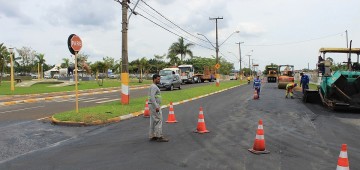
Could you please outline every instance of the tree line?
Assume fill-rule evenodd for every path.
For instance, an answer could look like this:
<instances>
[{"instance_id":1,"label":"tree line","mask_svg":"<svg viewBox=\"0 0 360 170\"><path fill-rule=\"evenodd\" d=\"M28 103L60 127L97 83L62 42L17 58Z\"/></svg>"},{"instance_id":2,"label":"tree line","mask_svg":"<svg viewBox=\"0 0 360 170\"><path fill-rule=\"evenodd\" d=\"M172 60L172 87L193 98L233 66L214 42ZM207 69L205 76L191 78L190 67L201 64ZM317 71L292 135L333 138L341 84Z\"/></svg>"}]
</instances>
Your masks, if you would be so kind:
<instances>
[{"instance_id":1,"label":"tree line","mask_svg":"<svg viewBox=\"0 0 360 170\"><path fill-rule=\"evenodd\" d=\"M172 43L168 50L167 54L158 55L156 54L152 57L142 57L129 62L129 74L153 73L157 73L162 69L167 67L176 66L183 64L193 64L196 72L202 73L204 66L215 66L215 56L209 57L193 56L191 49L195 44L190 43L186 43L181 36L176 42ZM37 73L38 64L44 68L41 70L48 70L56 66L54 65L46 64L45 54L37 52L30 47L22 47L20 48L16 48L17 56L13 53L14 69L15 73L19 73L22 75L27 75L31 73ZM89 67L85 69L91 69L93 76L96 72L105 73L110 69L114 73L121 73L121 59L115 61L115 58L107 56L103 57L102 61L88 62L89 55L82 53L78 53L78 65L79 69L83 69ZM10 73L10 67L8 66L10 62L10 54L7 47L2 42L0 45L0 65L1 79L4 73ZM221 66L219 70L220 74L229 74L234 68L234 64L227 61L220 56L219 59ZM74 63L74 59L63 58L60 67L65 68L71 67Z\"/></svg>"}]
</instances>

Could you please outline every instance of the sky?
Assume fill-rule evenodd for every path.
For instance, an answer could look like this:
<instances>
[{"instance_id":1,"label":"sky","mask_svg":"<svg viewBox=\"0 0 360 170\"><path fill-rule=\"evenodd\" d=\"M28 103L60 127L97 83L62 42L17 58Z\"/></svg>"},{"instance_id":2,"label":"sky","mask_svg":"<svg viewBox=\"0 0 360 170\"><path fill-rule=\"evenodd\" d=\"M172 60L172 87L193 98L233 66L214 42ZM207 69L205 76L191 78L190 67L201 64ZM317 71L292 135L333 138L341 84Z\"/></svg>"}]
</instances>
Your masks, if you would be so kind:
<instances>
[{"instance_id":1,"label":"sky","mask_svg":"<svg viewBox=\"0 0 360 170\"><path fill-rule=\"evenodd\" d=\"M150 59L157 55L167 54L168 48L182 36L186 39L186 42L196 44L191 49L194 56L209 57L215 56L214 44L216 40L215 21L208 18L223 17L218 22L218 31L219 55L230 62L234 63L235 69L239 69L239 45L235 42L242 42L241 47L242 67L249 67L249 63L258 64L261 71L269 63L282 64L292 64L297 69L309 68L314 70L317 60L318 52L321 47L347 47L345 30L348 30L348 41L353 40L352 47L360 47L360 0L270 0L176 0L141 0L135 10L139 15L132 15L129 21L128 38L129 61L144 57ZM4 43L5 46L18 48L29 47L39 53L45 54L46 64L60 64L63 58L72 58L66 44L70 34L77 34L82 40L83 46L80 52L89 55L89 62L101 61L103 57L109 56L119 60L121 56L121 5L113 0L13 0L0 0L0 43ZM345 62L345 55L332 55L335 62ZM133 8L137 0L131 0L130 8ZM198 34L203 34L210 42Z\"/></svg>"}]
</instances>

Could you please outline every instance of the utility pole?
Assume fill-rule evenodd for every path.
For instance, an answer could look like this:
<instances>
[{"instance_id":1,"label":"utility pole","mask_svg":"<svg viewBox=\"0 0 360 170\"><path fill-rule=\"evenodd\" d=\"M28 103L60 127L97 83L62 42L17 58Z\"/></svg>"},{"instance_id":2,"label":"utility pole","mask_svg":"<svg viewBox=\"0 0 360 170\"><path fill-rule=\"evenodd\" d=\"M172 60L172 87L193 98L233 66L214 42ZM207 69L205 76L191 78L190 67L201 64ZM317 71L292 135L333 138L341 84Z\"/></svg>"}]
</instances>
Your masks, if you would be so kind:
<instances>
[{"instance_id":1,"label":"utility pole","mask_svg":"<svg viewBox=\"0 0 360 170\"><path fill-rule=\"evenodd\" d=\"M239 73L241 76L241 67L242 69L241 64L241 49L240 44L245 43L243 42L239 42L234 44L238 44L239 46L239 58L240 56L239 61L240 66L239 69Z\"/></svg>"},{"instance_id":2,"label":"utility pole","mask_svg":"<svg viewBox=\"0 0 360 170\"><path fill-rule=\"evenodd\" d=\"M121 86L121 103L125 105L129 104L130 97L129 94L129 79L128 60L128 36L127 32L128 28L128 16L127 18L128 12L127 14L128 8L128 0L122 0L121 4L122 6L122 64L121 81L122 85Z\"/></svg>"},{"instance_id":3,"label":"utility pole","mask_svg":"<svg viewBox=\"0 0 360 170\"><path fill-rule=\"evenodd\" d=\"M253 75L252 74L252 72L250 62L250 56L252 55L248 54L250 55L246 55L249 57L249 71L250 69L249 73L250 75L249 76Z\"/></svg>"},{"instance_id":4,"label":"utility pole","mask_svg":"<svg viewBox=\"0 0 360 170\"><path fill-rule=\"evenodd\" d=\"M348 31L347 30L345 31L346 35L346 42L347 48L349 48L348 45Z\"/></svg>"},{"instance_id":5,"label":"utility pole","mask_svg":"<svg viewBox=\"0 0 360 170\"><path fill-rule=\"evenodd\" d=\"M255 59L251 59L252 69L254 72L255 70L255 66L254 68L253 61Z\"/></svg>"},{"instance_id":6,"label":"utility pole","mask_svg":"<svg viewBox=\"0 0 360 170\"><path fill-rule=\"evenodd\" d=\"M218 19L223 19L223 17L219 18L221 17L216 17L218 18L209 18L209 20L215 20L216 26L216 64L219 64L219 59L218 54L219 50L218 41L218 30L217 23ZM216 85L217 87L220 86L220 80L219 82L220 76L217 68L216 71Z\"/></svg>"}]
</instances>

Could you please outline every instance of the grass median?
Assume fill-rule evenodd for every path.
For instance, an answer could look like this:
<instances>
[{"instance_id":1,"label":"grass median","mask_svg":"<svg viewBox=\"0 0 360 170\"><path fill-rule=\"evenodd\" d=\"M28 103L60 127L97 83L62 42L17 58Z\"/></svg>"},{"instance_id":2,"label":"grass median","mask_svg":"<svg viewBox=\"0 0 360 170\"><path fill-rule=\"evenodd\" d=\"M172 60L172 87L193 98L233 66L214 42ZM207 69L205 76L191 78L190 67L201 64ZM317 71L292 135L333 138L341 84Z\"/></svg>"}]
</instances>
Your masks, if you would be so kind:
<instances>
[{"instance_id":1,"label":"grass median","mask_svg":"<svg viewBox=\"0 0 360 170\"><path fill-rule=\"evenodd\" d=\"M68 121L79 122L90 123L94 121L100 121L105 122L109 119L139 111L144 109L145 103L147 96L138 98L130 99L130 105L124 105L120 104L120 99L118 101L92 107L82 108L79 109L79 113L76 113L75 110L56 114L55 113L54 118L60 121ZM167 93L162 93L162 105L166 105L170 103L170 101L175 102L203 95L239 85L240 83L244 85L245 81L242 82L238 81L225 81L221 83L220 87L217 87L213 84L197 87L187 89L177 90Z\"/></svg>"},{"instance_id":2,"label":"grass median","mask_svg":"<svg viewBox=\"0 0 360 170\"><path fill-rule=\"evenodd\" d=\"M13 92L10 91L10 82L8 81L4 81L1 83L0 90L0 95L12 95L33 94L38 94L45 93L58 92L71 91L75 91L75 86L55 87L47 87L54 84L48 83L50 84L35 84L30 87L15 87L15 91ZM80 90L86 90L102 88L118 87L120 88L122 83L118 80L114 79L106 79L102 82L102 86L99 86L98 81L79 81L78 88ZM147 80L143 80L142 84L138 82L138 79L130 79L130 83L129 84L130 86L141 85L146 85L151 83L153 81Z\"/></svg>"}]
</instances>

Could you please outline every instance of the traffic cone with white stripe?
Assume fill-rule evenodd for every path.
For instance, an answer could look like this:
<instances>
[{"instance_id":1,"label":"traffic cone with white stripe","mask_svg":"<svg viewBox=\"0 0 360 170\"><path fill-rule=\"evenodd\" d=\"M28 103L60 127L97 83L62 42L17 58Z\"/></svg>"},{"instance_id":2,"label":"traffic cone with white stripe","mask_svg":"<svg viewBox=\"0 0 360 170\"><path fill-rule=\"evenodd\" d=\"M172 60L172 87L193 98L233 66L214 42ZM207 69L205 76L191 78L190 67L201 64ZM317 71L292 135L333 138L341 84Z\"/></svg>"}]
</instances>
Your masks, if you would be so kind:
<instances>
[{"instance_id":1,"label":"traffic cone with white stripe","mask_svg":"<svg viewBox=\"0 0 360 170\"><path fill-rule=\"evenodd\" d=\"M266 154L271 152L269 150L268 152L265 148L265 141L264 136L263 123L261 119L260 118L258 125L258 127L255 140L254 143L253 148L249 149L248 150L253 153L256 154Z\"/></svg>"},{"instance_id":2,"label":"traffic cone with white stripe","mask_svg":"<svg viewBox=\"0 0 360 170\"><path fill-rule=\"evenodd\" d=\"M170 102L169 112L168 117L168 121L167 119L166 123L177 123L178 121L176 119L174 112L173 104L174 103Z\"/></svg>"},{"instance_id":3,"label":"traffic cone with white stripe","mask_svg":"<svg viewBox=\"0 0 360 170\"><path fill-rule=\"evenodd\" d=\"M255 89L253 97L254 100L258 99L259 97L256 89Z\"/></svg>"},{"instance_id":4,"label":"traffic cone with white stripe","mask_svg":"<svg viewBox=\"0 0 360 170\"><path fill-rule=\"evenodd\" d=\"M203 134L201 133L206 133L210 132L206 129L205 121L204 118L203 109L201 106L200 109L198 119L198 123L197 128L195 132L198 133Z\"/></svg>"},{"instance_id":5,"label":"traffic cone with white stripe","mask_svg":"<svg viewBox=\"0 0 360 170\"><path fill-rule=\"evenodd\" d=\"M146 118L150 117L150 112L148 103L148 99L146 99L145 109L144 112L143 116Z\"/></svg>"},{"instance_id":6,"label":"traffic cone with white stripe","mask_svg":"<svg viewBox=\"0 0 360 170\"><path fill-rule=\"evenodd\" d=\"M336 170L349 170L349 164L347 152L347 144L342 144L341 151L339 156Z\"/></svg>"}]
</instances>

